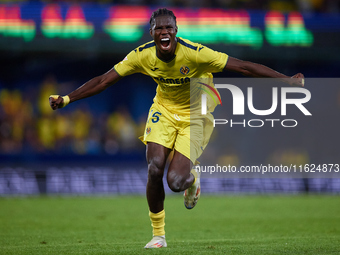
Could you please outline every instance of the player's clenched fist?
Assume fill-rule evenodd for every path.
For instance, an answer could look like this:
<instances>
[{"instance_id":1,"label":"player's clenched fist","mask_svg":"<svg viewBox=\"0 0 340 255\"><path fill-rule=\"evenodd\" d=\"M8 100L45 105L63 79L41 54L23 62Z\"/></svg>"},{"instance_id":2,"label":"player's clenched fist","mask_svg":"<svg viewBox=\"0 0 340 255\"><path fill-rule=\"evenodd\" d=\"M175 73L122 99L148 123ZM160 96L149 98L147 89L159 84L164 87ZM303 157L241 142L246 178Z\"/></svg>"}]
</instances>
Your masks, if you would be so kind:
<instances>
[{"instance_id":1,"label":"player's clenched fist","mask_svg":"<svg viewBox=\"0 0 340 255\"><path fill-rule=\"evenodd\" d=\"M304 75L302 73L299 73L295 74L295 75L291 77L294 80L293 83L290 85L301 86L303 87L304 85Z\"/></svg>"},{"instance_id":2,"label":"player's clenched fist","mask_svg":"<svg viewBox=\"0 0 340 255\"><path fill-rule=\"evenodd\" d=\"M64 107L68 104L69 104L70 100L69 96L65 96L61 97L60 95L51 95L49 98L49 102L52 109L55 110L59 108L63 108Z\"/></svg>"}]
</instances>

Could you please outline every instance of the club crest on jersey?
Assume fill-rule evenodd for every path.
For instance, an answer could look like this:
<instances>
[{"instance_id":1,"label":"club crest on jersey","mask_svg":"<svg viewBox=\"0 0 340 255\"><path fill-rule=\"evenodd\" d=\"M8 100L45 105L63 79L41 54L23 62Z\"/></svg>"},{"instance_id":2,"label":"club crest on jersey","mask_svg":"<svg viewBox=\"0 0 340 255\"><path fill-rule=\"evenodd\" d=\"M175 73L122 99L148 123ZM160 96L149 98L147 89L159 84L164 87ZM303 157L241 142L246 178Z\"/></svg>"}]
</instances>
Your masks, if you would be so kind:
<instances>
[{"instance_id":1,"label":"club crest on jersey","mask_svg":"<svg viewBox=\"0 0 340 255\"><path fill-rule=\"evenodd\" d=\"M183 66L180 68L180 72L184 75L187 75L190 71L189 67L185 66Z\"/></svg>"},{"instance_id":2,"label":"club crest on jersey","mask_svg":"<svg viewBox=\"0 0 340 255\"><path fill-rule=\"evenodd\" d=\"M151 132L151 128L149 126L146 130L146 135L147 135Z\"/></svg>"}]
</instances>

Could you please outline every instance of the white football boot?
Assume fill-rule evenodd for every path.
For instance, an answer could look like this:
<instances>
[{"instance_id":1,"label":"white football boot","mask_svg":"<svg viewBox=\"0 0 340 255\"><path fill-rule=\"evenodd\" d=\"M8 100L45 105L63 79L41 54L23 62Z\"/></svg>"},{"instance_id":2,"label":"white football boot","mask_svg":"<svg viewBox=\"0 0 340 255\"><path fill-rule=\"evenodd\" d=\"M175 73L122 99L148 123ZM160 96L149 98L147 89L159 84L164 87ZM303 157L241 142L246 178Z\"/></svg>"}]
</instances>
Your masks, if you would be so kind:
<instances>
[{"instance_id":1,"label":"white football boot","mask_svg":"<svg viewBox=\"0 0 340 255\"><path fill-rule=\"evenodd\" d=\"M191 171L191 172L195 177L196 178L195 183L184 192L184 204L187 209L191 209L194 208L197 203L199 198L200 198L201 189L200 188L200 172L193 168Z\"/></svg>"},{"instance_id":2,"label":"white football boot","mask_svg":"<svg viewBox=\"0 0 340 255\"><path fill-rule=\"evenodd\" d=\"M148 243L146 244L144 248L160 248L164 247L163 248L167 247L167 244L165 240L165 236L153 236L152 240Z\"/></svg>"}]
</instances>

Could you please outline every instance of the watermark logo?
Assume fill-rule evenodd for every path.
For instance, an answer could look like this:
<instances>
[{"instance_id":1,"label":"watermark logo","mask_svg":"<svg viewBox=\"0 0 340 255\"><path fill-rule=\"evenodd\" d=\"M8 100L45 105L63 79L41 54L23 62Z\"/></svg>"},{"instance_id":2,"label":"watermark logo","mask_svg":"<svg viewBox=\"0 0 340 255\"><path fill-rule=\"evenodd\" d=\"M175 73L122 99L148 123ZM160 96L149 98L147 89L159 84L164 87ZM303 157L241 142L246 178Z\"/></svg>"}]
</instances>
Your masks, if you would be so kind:
<instances>
[{"instance_id":1,"label":"watermark logo","mask_svg":"<svg viewBox=\"0 0 340 255\"><path fill-rule=\"evenodd\" d=\"M216 96L218 99L220 104L222 105L222 101L220 96L219 94L213 86L212 88L212 86L202 82L198 82L198 84L204 85L202 87L198 87L198 89L199 89L205 92L206 93L202 93L201 97L202 103L202 107L201 109L202 115L206 115L207 111L207 94L212 98L215 104L215 105L219 105L218 104L215 98L211 92L213 92Z\"/></svg>"},{"instance_id":2,"label":"watermark logo","mask_svg":"<svg viewBox=\"0 0 340 255\"><path fill-rule=\"evenodd\" d=\"M254 106L254 98L253 87L247 87L246 98L243 92L238 86L230 84L215 84L215 88L221 91L226 89L231 92L233 108L232 110L233 116L241 115L245 115L245 107L248 107L249 112L257 116L268 116L272 114L280 107L280 116L287 116L287 105L293 105L306 116L310 116L312 115L304 105L311 100L311 94L309 90L305 88L295 87L272 87L272 91L271 96L272 102L270 107L266 109L256 109ZM295 127L299 123L293 119L264 119L266 120L258 119L244 120L240 122L236 122L232 120L222 119L214 119L214 127L218 124L230 124L231 128L234 125L238 124L251 127L262 127L266 122L270 123L273 128L275 123L279 120L283 127ZM211 86L202 82L197 82L200 84L205 86L199 87L203 92L201 96L201 115L207 115L207 95L209 95L214 101L217 106L217 102L213 94L214 93L222 105L221 97L217 91ZM292 97L293 93L295 97ZM280 104L278 103L280 98ZM280 91L280 97L279 94L279 89Z\"/></svg>"}]
</instances>

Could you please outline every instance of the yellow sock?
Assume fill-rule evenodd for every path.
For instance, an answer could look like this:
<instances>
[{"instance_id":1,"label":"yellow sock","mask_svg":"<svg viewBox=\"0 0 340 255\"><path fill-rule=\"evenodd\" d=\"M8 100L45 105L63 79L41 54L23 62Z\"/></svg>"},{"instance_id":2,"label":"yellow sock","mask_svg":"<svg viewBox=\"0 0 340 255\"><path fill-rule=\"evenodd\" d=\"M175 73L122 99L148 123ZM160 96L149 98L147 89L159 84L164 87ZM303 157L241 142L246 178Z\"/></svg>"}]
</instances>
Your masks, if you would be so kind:
<instances>
[{"instance_id":1,"label":"yellow sock","mask_svg":"<svg viewBox=\"0 0 340 255\"><path fill-rule=\"evenodd\" d=\"M196 169L191 169L191 174L193 174L194 178L195 178L193 183L194 185L198 176L196 171L194 170Z\"/></svg>"},{"instance_id":2,"label":"yellow sock","mask_svg":"<svg viewBox=\"0 0 340 255\"><path fill-rule=\"evenodd\" d=\"M164 231L165 221L165 213L164 208L163 210L157 213L152 213L150 210L149 213L150 219L152 224L151 224L153 228L153 235L156 236L161 236L165 235L165 229Z\"/></svg>"}]
</instances>

